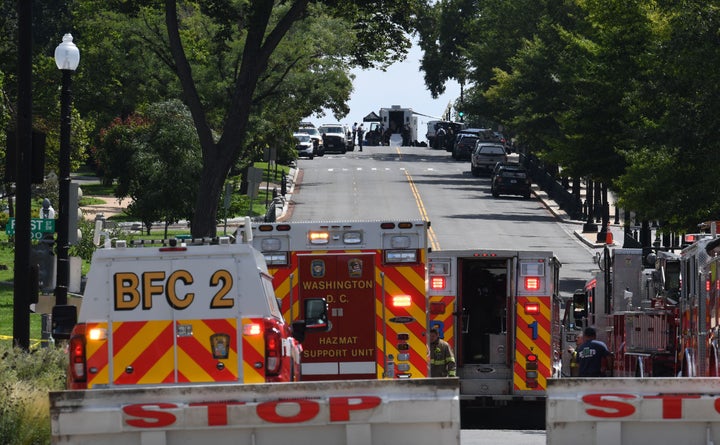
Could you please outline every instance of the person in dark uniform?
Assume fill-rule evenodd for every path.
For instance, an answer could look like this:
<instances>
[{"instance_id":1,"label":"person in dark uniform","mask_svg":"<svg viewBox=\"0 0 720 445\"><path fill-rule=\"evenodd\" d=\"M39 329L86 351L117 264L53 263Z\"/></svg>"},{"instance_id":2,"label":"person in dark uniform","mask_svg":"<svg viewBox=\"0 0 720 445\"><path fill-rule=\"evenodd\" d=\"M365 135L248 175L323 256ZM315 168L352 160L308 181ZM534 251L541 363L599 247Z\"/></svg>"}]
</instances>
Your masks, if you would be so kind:
<instances>
[{"instance_id":1,"label":"person in dark uniform","mask_svg":"<svg viewBox=\"0 0 720 445\"><path fill-rule=\"evenodd\" d=\"M606 375L607 371L611 369L612 359L612 355L605 343L596 339L596 330L592 327L586 327L583 333L583 337L584 343L577 348L577 354L579 377L602 377Z\"/></svg>"}]
</instances>

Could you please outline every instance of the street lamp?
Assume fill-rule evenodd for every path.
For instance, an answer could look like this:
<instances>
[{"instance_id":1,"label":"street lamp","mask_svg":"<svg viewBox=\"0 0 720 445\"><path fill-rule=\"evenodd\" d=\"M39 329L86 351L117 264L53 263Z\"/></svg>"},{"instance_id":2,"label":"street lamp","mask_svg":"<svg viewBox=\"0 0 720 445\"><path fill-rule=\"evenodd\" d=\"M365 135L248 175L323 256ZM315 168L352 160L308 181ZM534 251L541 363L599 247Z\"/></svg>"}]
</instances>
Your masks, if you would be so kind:
<instances>
[{"instance_id":1,"label":"street lamp","mask_svg":"<svg viewBox=\"0 0 720 445\"><path fill-rule=\"evenodd\" d=\"M69 278L69 220L70 174L70 161L71 105L71 75L77 69L80 58L80 54L71 34L67 32L62 39L62 43L58 45L55 51L55 59L57 67L62 71L62 84L60 106L61 119L60 128L60 142L58 162L59 176L59 215L57 233L57 272L55 293L56 305L67 305Z\"/></svg>"}]
</instances>

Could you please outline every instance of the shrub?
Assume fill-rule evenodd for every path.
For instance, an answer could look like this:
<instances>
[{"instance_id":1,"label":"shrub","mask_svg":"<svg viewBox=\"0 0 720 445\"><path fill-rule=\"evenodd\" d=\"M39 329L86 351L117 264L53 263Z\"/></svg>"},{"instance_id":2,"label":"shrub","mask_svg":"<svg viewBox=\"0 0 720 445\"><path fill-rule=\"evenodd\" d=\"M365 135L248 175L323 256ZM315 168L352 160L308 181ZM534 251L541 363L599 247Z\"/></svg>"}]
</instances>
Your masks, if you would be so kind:
<instances>
[{"instance_id":1,"label":"shrub","mask_svg":"<svg viewBox=\"0 0 720 445\"><path fill-rule=\"evenodd\" d=\"M43 348L28 352L13 347L7 342L1 342L0 347L0 416L0 444L12 445L49 444L51 434L50 427L48 391L61 390L65 388L65 371L67 363L66 353L62 349L52 348Z\"/></svg>"}]
</instances>

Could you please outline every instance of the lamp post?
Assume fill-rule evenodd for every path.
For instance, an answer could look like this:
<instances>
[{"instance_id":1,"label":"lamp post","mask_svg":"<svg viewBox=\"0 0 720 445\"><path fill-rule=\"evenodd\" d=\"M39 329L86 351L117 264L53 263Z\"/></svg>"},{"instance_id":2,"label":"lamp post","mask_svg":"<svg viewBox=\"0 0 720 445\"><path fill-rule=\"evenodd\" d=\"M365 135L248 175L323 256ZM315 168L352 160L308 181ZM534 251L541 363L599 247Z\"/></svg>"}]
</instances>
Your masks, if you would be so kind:
<instances>
[{"instance_id":1,"label":"lamp post","mask_svg":"<svg viewBox=\"0 0 720 445\"><path fill-rule=\"evenodd\" d=\"M61 119L60 128L60 143L58 160L59 178L59 216L57 232L57 272L55 293L56 305L66 305L69 281L69 236L68 232L69 223L70 171L70 161L71 105L71 75L77 69L80 58L80 54L71 34L67 32L62 39L62 43L58 45L55 51L55 59L57 67L62 71L62 82L60 106Z\"/></svg>"}]
</instances>

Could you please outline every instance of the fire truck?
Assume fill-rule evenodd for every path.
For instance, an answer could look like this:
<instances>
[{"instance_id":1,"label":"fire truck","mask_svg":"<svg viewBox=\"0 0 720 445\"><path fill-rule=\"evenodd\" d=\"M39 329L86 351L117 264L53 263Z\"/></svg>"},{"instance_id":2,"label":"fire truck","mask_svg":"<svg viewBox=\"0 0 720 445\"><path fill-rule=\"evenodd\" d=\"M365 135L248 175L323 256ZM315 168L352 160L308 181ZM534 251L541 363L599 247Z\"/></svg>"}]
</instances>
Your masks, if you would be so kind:
<instances>
[{"instance_id":1,"label":"fire truck","mask_svg":"<svg viewBox=\"0 0 720 445\"><path fill-rule=\"evenodd\" d=\"M680 287L680 255L669 251L649 252L639 248L620 248L611 250L606 248L598 260L601 270L594 272L583 289L576 290L565 311L564 362L563 370L568 375L568 365L575 338L587 326L595 327L598 334L597 339L604 342L614 355L612 375L618 377L666 377L676 375L678 363L677 359L679 326L678 321L678 306Z\"/></svg>"},{"instance_id":2,"label":"fire truck","mask_svg":"<svg viewBox=\"0 0 720 445\"><path fill-rule=\"evenodd\" d=\"M428 260L429 289L428 293L430 326L437 325L442 336L454 349L458 366L457 373L461 385L460 396L464 404L484 406L508 405L514 402L543 401L548 378L560 375L560 313L561 301L558 288L560 263L553 253L548 251L478 250L431 251Z\"/></svg>"},{"instance_id":3,"label":"fire truck","mask_svg":"<svg viewBox=\"0 0 720 445\"><path fill-rule=\"evenodd\" d=\"M331 328L327 333L315 335L305 340L302 367L303 380L372 379L402 379L428 376L427 339L426 271L429 223L421 220L402 221L285 222L281 223L262 223L253 226L253 244L265 257L284 316L291 321L308 299L322 298L327 301Z\"/></svg>"}]
</instances>

